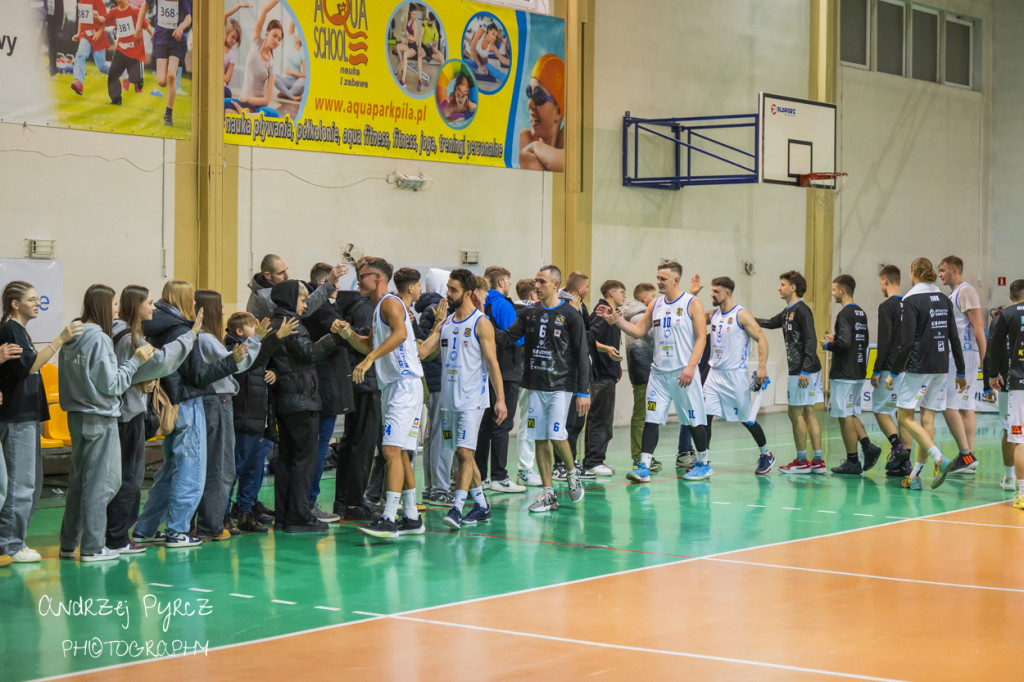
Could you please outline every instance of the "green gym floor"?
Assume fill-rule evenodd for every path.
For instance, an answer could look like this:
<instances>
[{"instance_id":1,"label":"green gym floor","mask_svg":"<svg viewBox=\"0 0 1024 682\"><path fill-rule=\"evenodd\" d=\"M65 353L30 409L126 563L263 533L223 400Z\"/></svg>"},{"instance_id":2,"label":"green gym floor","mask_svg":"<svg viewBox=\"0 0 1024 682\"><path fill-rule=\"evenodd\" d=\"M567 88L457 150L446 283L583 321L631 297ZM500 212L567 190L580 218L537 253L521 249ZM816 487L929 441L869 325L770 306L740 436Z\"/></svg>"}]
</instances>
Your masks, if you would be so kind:
<instances>
[{"instance_id":1,"label":"green gym floor","mask_svg":"<svg viewBox=\"0 0 1024 682\"><path fill-rule=\"evenodd\" d=\"M532 591L648 567L675 565L685 560L841 533L1005 502L1013 496L998 487L1002 471L997 417L978 414L977 449L980 464L976 476L952 477L937 491L902 491L899 479L885 478L882 461L867 477L753 475L757 449L740 425L716 423L711 453L715 475L707 482L685 483L673 466L677 426L664 427L658 454L667 466L647 484L628 484L624 475L629 468L628 429L616 429L607 461L618 469L614 477L585 482L586 498L575 506L562 494L563 506L556 513L528 514L527 506L535 494L490 496L494 511L492 522L450 533L440 522L445 509L429 507L424 511L428 533L391 542L370 540L349 524L333 524L328 535L247 534L190 550L151 549L141 555L91 564L57 560L57 537L63 510L49 499L34 516L27 543L44 555L41 563L0 568L0 648L4 681L11 682L104 669L176 654L214 655L216 649L420 610ZM765 415L761 421L779 465L794 458L791 434L786 414ZM826 458L831 466L843 458L837 422L820 413ZM329 510L334 494L333 472L326 473L320 504ZM322 669L333 677L343 675L351 662L333 657ZM59 605L79 608L91 600L91 615L55 615ZM164 679L159 667L145 665L131 674ZM673 619L680 604L667 601L657 619ZM942 426L938 438L945 451L956 450ZM225 673L205 675L202 660L190 674L222 680ZM869 434L877 443L884 440L865 414ZM273 499L272 480L260 492L269 505ZM351 628L336 629L335 639L342 642ZM764 668L747 670L755 679ZM844 637L841 626L829 636Z\"/></svg>"}]
</instances>

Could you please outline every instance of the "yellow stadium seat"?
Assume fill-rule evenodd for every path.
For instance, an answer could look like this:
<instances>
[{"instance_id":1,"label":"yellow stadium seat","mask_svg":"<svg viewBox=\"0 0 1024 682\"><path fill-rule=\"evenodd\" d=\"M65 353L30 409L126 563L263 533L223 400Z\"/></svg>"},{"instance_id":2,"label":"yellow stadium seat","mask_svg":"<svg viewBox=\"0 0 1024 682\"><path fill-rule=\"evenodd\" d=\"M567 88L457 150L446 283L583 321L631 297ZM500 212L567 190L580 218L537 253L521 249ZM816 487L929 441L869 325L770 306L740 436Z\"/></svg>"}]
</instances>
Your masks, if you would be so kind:
<instances>
[{"instance_id":1,"label":"yellow stadium seat","mask_svg":"<svg viewBox=\"0 0 1024 682\"><path fill-rule=\"evenodd\" d=\"M40 445L42 449L49 449L65 447L63 441L51 439L41 435L40 440Z\"/></svg>"},{"instance_id":2,"label":"yellow stadium seat","mask_svg":"<svg viewBox=\"0 0 1024 682\"><path fill-rule=\"evenodd\" d=\"M61 445L71 446L71 441L66 412L63 411L58 404L50 404L50 419L44 423L44 436L48 439L58 441Z\"/></svg>"},{"instance_id":3,"label":"yellow stadium seat","mask_svg":"<svg viewBox=\"0 0 1024 682\"><path fill-rule=\"evenodd\" d=\"M48 362L39 370L43 381L45 391L47 398L47 402L52 404L57 403L59 399L58 378L58 370L56 366Z\"/></svg>"}]
</instances>

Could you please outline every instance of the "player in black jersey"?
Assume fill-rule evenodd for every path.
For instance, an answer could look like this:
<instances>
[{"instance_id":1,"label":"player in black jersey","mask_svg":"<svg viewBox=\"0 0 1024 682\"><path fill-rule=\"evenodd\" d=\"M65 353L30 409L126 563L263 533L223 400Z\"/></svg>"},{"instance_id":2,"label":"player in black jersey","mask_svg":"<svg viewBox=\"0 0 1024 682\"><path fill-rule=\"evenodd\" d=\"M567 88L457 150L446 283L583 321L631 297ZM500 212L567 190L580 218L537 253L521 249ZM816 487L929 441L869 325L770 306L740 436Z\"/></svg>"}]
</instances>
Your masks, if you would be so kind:
<instances>
[{"instance_id":1,"label":"player in black jersey","mask_svg":"<svg viewBox=\"0 0 1024 682\"><path fill-rule=\"evenodd\" d=\"M792 425L797 454L796 459L789 464L779 467L780 472L791 474L826 474L826 468L821 455L821 431L813 406L821 400L821 366L817 354L817 338L814 328L813 313L802 298L807 288L806 280L799 272L790 271L780 275L779 295L788 304L783 311L770 319L760 318L756 320L763 329L774 329L783 328L788 364L788 412ZM808 434L813 448L813 461L807 462L806 451Z\"/></svg>"},{"instance_id":2,"label":"player in black jersey","mask_svg":"<svg viewBox=\"0 0 1024 682\"><path fill-rule=\"evenodd\" d=\"M909 476L903 480L903 487L915 490L922 490L920 473L929 456L935 463L935 476L930 487L935 488L941 485L953 465L953 460L944 456L933 440L935 412L945 409L945 382L951 351L957 376L956 387L960 392L966 389L965 367L951 302L935 284L937 275L930 261L922 257L912 262L910 274L913 286L903 299L903 314L898 333L898 347L892 361L885 385L891 389L896 384L899 426L907 429L919 446L915 464ZM915 411L919 407L921 411L921 423L916 422Z\"/></svg>"},{"instance_id":3,"label":"player in black jersey","mask_svg":"<svg viewBox=\"0 0 1024 682\"><path fill-rule=\"evenodd\" d=\"M524 338L526 361L522 386L529 392L527 420L528 436L536 442L537 461L543 485L543 492L529 508L533 512L554 510L559 507L552 483L552 450L566 466L570 500L577 503L584 495L579 469L575 466L568 444L567 419L572 402L579 416L585 416L589 409L590 359L584 322L580 314L570 303L559 298L558 289L561 283L561 271L552 264L538 271L536 281L539 304L524 311L507 331L494 330L499 348L511 346L520 338Z\"/></svg>"},{"instance_id":4,"label":"player in black jersey","mask_svg":"<svg viewBox=\"0 0 1024 682\"><path fill-rule=\"evenodd\" d=\"M994 325L984 361L985 375L989 380L989 386L995 390L1008 389L1006 441L1013 446L1018 493L1013 503L1014 508L1024 511L1024 280L1015 280L1010 286L1010 294L1014 304L1003 308Z\"/></svg>"},{"instance_id":5,"label":"player in black jersey","mask_svg":"<svg viewBox=\"0 0 1024 682\"><path fill-rule=\"evenodd\" d=\"M872 408L877 424L890 443L891 449L886 466L886 475L896 477L906 477L911 470L909 446L912 442L908 432L899 430L896 423L897 399L895 392L885 387L885 381L895 348L894 330L898 328L902 314L902 297L900 293L901 273L897 265L884 265L879 274L879 284L885 300L878 307L876 355L870 382L873 388L872 399Z\"/></svg>"},{"instance_id":6,"label":"player in black jersey","mask_svg":"<svg viewBox=\"0 0 1024 682\"><path fill-rule=\"evenodd\" d=\"M846 451L846 460L831 469L833 473L860 475L873 467L881 453L881 449L869 440L860 418L864 381L866 376L869 335L866 313L852 300L856 284L851 275L840 275L833 280L832 295L835 302L843 306L836 317L834 334L827 331L821 343L823 349L832 353L832 362L830 372L832 414L839 419L842 436ZM864 461L862 466L857 453L858 441L863 451Z\"/></svg>"}]
</instances>

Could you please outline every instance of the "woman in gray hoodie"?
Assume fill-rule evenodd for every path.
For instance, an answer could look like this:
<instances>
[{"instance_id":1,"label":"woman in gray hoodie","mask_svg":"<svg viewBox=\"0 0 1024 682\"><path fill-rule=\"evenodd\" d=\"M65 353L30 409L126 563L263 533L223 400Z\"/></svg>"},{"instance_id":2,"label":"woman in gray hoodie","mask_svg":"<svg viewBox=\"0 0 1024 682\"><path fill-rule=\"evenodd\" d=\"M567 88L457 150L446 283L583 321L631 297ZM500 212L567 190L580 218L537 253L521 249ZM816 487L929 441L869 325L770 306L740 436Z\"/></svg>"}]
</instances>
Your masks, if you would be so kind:
<instances>
[{"instance_id":1,"label":"woman in gray hoodie","mask_svg":"<svg viewBox=\"0 0 1024 682\"><path fill-rule=\"evenodd\" d=\"M97 283L85 293L81 318L83 333L65 344L60 351L59 393L61 406L67 413L72 445L72 464L63 520L60 533L60 558L73 558L76 546L81 542L80 561L101 561L119 558L118 551L105 548L106 508L121 484L120 452L116 419L120 414L120 397L129 387L138 368L152 357L153 347L144 345L122 364L118 364L111 336L113 317L117 307L114 289Z\"/></svg>"},{"instance_id":2,"label":"woman in gray hoodie","mask_svg":"<svg viewBox=\"0 0 1024 682\"><path fill-rule=\"evenodd\" d=\"M201 329L203 312L200 308L190 333L182 335L162 349L154 350L151 360L137 371L128 390L122 394L118 427L121 455L122 482L120 488L107 507L106 547L124 554L142 553L146 547L130 541L129 532L139 516L142 486L145 469L145 423L149 397L157 380L176 371L191 351ZM148 289L138 285L129 285L121 292L118 317L113 322L113 341L117 362L122 365L134 354L135 350L146 344L142 331L142 323L152 319L155 305Z\"/></svg>"}]
</instances>

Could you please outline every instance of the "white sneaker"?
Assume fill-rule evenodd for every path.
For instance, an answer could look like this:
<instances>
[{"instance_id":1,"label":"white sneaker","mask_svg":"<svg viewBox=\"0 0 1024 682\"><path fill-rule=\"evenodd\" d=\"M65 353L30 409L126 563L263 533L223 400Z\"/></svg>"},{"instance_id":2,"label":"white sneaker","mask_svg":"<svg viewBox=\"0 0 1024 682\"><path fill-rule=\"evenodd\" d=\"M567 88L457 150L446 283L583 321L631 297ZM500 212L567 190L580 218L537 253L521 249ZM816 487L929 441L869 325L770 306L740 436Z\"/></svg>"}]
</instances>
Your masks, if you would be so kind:
<instances>
[{"instance_id":1,"label":"white sneaker","mask_svg":"<svg viewBox=\"0 0 1024 682\"><path fill-rule=\"evenodd\" d=\"M537 472L531 469L520 469L518 473L518 480L522 485L530 487L542 487L542 480Z\"/></svg>"},{"instance_id":2,"label":"white sneaker","mask_svg":"<svg viewBox=\"0 0 1024 682\"><path fill-rule=\"evenodd\" d=\"M1001 489L1011 491L1016 490L1017 486L1017 482L1015 478L1010 477L1004 473L1000 484Z\"/></svg>"},{"instance_id":3,"label":"white sneaker","mask_svg":"<svg viewBox=\"0 0 1024 682\"><path fill-rule=\"evenodd\" d=\"M23 547L12 556L12 562L17 563L26 563L41 562L41 555L36 551L27 547Z\"/></svg>"},{"instance_id":4,"label":"white sneaker","mask_svg":"<svg viewBox=\"0 0 1024 682\"><path fill-rule=\"evenodd\" d=\"M119 558L119 551L104 547L100 551L93 553L80 553L80 562L91 562L115 560Z\"/></svg>"},{"instance_id":5,"label":"white sneaker","mask_svg":"<svg viewBox=\"0 0 1024 682\"><path fill-rule=\"evenodd\" d=\"M605 464L600 464L593 467L588 468L587 471L594 474L596 476L613 476L615 472L614 468Z\"/></svg>"},{"instance_id":6,"label":"white sneaker","mask_svg":"<svg viewBox=\"0 0 1024 682\"><path fill-rule=\"evenodd\" d=\"M513 482L510 478L507 477L502 480L494 480L490 482L489 490L496 493L520 493L525 492L526 487Z\"/></svg>"}]
</instances>

